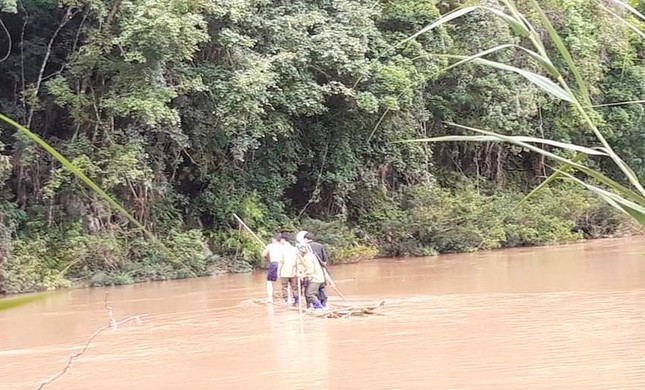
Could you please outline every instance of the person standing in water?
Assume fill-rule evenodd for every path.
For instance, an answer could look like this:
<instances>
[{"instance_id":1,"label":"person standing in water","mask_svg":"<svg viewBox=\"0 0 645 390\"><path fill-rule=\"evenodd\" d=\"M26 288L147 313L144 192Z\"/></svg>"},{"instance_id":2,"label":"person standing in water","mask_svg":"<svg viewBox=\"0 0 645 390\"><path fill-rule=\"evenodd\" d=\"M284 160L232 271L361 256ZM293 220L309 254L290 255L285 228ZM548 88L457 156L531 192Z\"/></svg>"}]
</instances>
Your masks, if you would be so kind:
<instances>
[{"instance_id":1,"label":"person standing in water","mask_svg":"<svg viewBox=\"0 0 645 390\"><path fill-rule=\"evenodd\" d=\"M304 280L305 288L306 303L314 309L322 309L324 308L318 297L318 292L320 287L325 281L325 275L319 262L313 253L309 251L306 245L301 243L296 245L299 255L299 259L305 272L302 276Z\"/></svg>"},{"instance_id":2,"label":"person standing in water","mask_svg":"<svg viewBox=\"0 0 645 390\"><path fill-rule=\"evenodd\" d=\"M306 245L310 251L314 254L320 264L326 280L321 285L318 292L319 299L322 305L325 306L328 298L326 292L326 285L328 284L334 288L335 284L329 275L327 264L328 266L329 257L325 247L320 243L313 241L315 237L313 233L305 231L298 232L298 241Z\"/></svg>"},{"instance_id":3,"label":"person standing in water","mask_svg":"<svg viewBox=\"0 0 645 390\"><path fill-rule=\"evenodd\" d=\"M297 305L298 299L297 276L298 251L287 239L285 234L282 234L281 240L280 242L283 247L283 255L279 263L278 274L280 278L282 295L284 302L288 305L293 303ZM291 295L290 297L289 291L291 291Z\"/></svg>"},{"instance_id":4,"label":"person standing in water","mask_svg":"<svg viewBox=\"0 0 645 390\"><path fill-rule=\"evenodd\" d=\"M262 253L262 257L269 262L267 273L267 279L266 286L268 298L266 302L273 303L273 283L277 281L279 264L284 255L284 247L281 242L282 238L281 234L276 234L271 241L266 247Z\"/></svg>"}]
</instances>

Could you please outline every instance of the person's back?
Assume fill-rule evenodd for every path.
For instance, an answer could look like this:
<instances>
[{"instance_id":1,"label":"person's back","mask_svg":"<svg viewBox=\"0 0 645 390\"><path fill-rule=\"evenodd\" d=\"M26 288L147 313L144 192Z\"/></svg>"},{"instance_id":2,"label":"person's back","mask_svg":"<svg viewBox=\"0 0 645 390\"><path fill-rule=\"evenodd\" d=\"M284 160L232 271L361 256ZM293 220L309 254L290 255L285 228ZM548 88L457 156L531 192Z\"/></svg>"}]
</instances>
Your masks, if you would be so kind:
<instances>
[{"instance_id":1,"label":"person's back","mask_svg":"<svg viewBox=\"0 0 645 390\"><path fill-rule=\"evenodd\" d=\"M271 242L265 248L262 253L262 257L269 261L267 273L267 302L273 302L273 282L277 281L279 264L283 257L284 248L281 244L282 237L278 234L273 237Z\"/></svg>"},{"instance_id":2,"label":"person's back","mask_svg":"<svg viewBox=\"0 0 645 390\"><path fill-rule=\"evenodd\" d=\"M268 254L268 258L270 262L274 262L278 263L282 260L284 253L285 248L284 247L280 242L272 242L267 245Z\"/></svg>"},{"instance_id":3,"label":"person's back","mask_svg":"<svg viewBox=\"0 0 645 390\"><path fill-rule=\"evenodd\" d=\"M282 246L282 258L279 265L278 273L280 278L282 297L285 303L289 304L298 300L297 275L298 253L296 247L289 243L285 237L283 236L280 243Z\"/></svg>"},{"instance_id":4,"label":"person's back","mask_svg":"<svg viewBox=\"0 0 645 390\"><path fill-rule=\"evenodd\" d=\"M325 280L325 276L319 262L313 253L309 252L307 246L304 244L298 244L299 259L304 268L304 275L306 279L305 288L305 292L307 303L316 309L321 309L323 307L318 297L318 291L321 285Z\"/></svg>"},{"instance_id":5,"label":"person's back","mask_svg":"<svg viewBox=\"0 0 645 390\"><path fill-rule=\"evenodd\" d=\"M323 245L317 242L313 241L312 241L307 242L307 243L311 249L311 251L316 257L323 267L327 265L328 260L328 256L326 251Z\"/></svg>"},{"instance_id":6,"label":"person's back","mask_svg":"<svg viewBox=\"0 0 645 390\"><path fill-rule=\"evenodd\" d=\"M305 275L308 279L311 282L320 284L325 282L325 276L321 266L319 262L313 253L309 252L302 255L305 268Z\"/></svg>"},{"instance_id":7,"label":"person's back","mask_svg":"<svg viewBox=\"0 0 645 390\"><path fill-rule=\"evenodd\" d=\"M294 246L287 242L281 244L282 246L282 257L279 270L279 276L285 278L289 278L297 276L297 250Z\"/></svg>"},{"instance_id":8,"label":"person's back","mask_svg":"<svg viewBox=\"0 0 645 390\"><path fill-rule=\"evenodd\" d=\"M314 254L323 270L323 275L328 274L327 266L329 259L327 252L324 246L320 243L314 241L314 234L310 232L306 232L302 237L302 241L307 245L310 251ZM326 280L320 285L318 293L318 297L322 305L326 306L327 301L326 286L328 280ZM332 282L330 278L329 281L334 288L333 280Z\"/></svg>"}]
</instances>

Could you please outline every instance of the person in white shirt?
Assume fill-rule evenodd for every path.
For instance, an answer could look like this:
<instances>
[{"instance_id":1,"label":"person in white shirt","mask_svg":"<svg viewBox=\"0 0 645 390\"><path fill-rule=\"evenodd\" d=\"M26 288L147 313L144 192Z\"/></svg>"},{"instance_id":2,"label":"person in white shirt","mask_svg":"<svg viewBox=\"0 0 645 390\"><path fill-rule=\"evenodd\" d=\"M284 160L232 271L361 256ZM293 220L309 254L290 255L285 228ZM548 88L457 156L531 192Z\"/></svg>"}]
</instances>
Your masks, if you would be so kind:
<instances>
[{"instance_id":1,"label":"person in white shirt","mask_svg":"<svg viewBox=\"0 0 645 390\"><path fill-rule=\"evenodd\" d=\"M281 241L282 246L283 244L283 255L279 264L278 273L281 283L283 300L287 305L292 304L297 304L298 300L297 275L297 262L298 253L296 248L288 241L283 234Z\"/></svg>"},{"instance_id":2,"label":"person in white shirt","mask_svg":"<svg viewBox=\"0 0 645 390\"><path fill-rule=\"evenodd\" d=\"M268 244L262 253L262 257L269 262L267 273L267 287L268 302L273 302L273 283L277 281L279 264L284 255L284 247L281 242L282 237L279 233L272 238L272 242Z\"/></svg>"}]
</instances>

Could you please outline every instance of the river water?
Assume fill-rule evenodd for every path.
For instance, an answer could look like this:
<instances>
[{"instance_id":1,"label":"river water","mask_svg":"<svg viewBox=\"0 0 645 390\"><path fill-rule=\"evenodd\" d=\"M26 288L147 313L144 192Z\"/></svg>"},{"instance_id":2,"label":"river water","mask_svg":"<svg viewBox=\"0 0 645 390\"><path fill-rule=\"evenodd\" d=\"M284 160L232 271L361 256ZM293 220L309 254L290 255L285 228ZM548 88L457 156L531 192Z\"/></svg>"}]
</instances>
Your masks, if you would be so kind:
<instances>
[{"instance_id":1,"label":"river water","mask_svg":"<svg viewBox=\"0 0 645 390\"><path fill-rule=\"evenodd\" d=\"M600 240L558 247L517 249L413 259L386 259L331 268L340 290L350 301L386 302L379 315L333 319L316 318L277 306L259 305L252 300L265 297L264 272L108 288L108 298L116 320L139 314L150 315L143 322L126 324L99 334L64 375L48 385L47 389L493 389L645 389L645 238ZM105 308L105 288L58 291L44 300L0 313L0 389L32 389L61 370L94 331L108 324L108 312ZM330 292L331 304L342 300Z\"/></svg>"}]
</instances>

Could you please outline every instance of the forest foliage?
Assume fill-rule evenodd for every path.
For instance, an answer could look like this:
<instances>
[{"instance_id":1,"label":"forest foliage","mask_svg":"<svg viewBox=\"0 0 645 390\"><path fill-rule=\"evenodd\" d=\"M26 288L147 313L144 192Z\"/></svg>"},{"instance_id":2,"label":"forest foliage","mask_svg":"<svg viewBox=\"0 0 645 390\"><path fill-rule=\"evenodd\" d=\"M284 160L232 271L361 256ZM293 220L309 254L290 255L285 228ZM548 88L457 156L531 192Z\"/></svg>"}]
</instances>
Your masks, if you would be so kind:
<instances>
[{"instance_id":1,"label":"forest foliage","mask_svg":"<svg viewBox=\"0 0 645 390\"><path fill-rule=\"evenodd\" d=\"M453 61L449 55L470 55L503 44L517 44L522 40L502 19L477 11L409 41L400 43L440 17L470 2L454 0L326 0L279 2L268 0L0 0L0 112L26 126L63 154L165 244L150 240L41 148L7 125L0 128L0 292L18 292L68 286L76 282L99 285L200 276L222 271L244 272L261 265L258 244L239 230L231 214L236 213L265 238L275 231L311 230L330 247L336 263L380 255L418 255L557 243L632 232L628 219L582 188L559 182L518 208L518 201L552 172L542 155L503 143L399 143L404 140L462 133L446 121L493 131L584 144L593 138L574 109L547 94L518 74L470 64L444 71ZM596 106L594 121L607 140L641 179L645 179L645 105L616 103L645 98L644 39L606 10L610 10L641 26L645 25L612 2L580 0L539 0L572 55ZM525 54L507 49L486 58L540 72ZM590 164L616 180L624 181L609 160L597 158ZM517 3L531 20L540 21L528 4ZM498 0L480 0L478 4L500 9ZM557 48L546 47L558 67ZM632 4L645 12L643 2Z\"/></svg>"}]
</instances>

